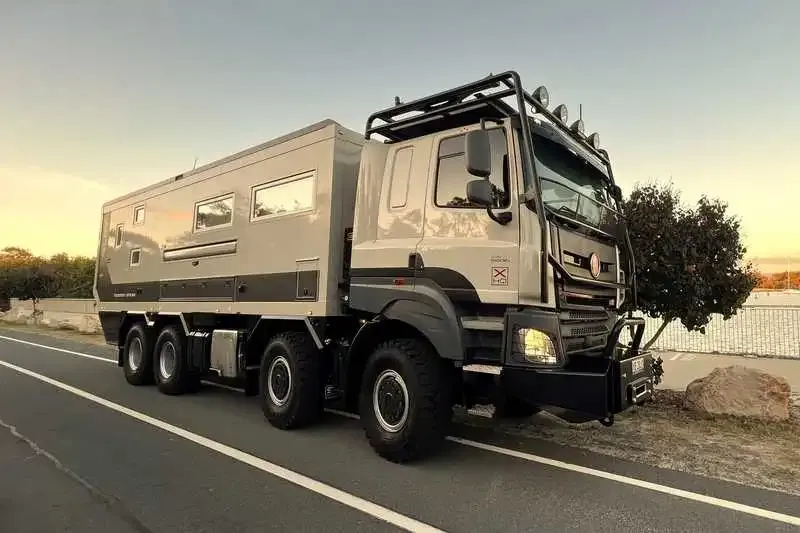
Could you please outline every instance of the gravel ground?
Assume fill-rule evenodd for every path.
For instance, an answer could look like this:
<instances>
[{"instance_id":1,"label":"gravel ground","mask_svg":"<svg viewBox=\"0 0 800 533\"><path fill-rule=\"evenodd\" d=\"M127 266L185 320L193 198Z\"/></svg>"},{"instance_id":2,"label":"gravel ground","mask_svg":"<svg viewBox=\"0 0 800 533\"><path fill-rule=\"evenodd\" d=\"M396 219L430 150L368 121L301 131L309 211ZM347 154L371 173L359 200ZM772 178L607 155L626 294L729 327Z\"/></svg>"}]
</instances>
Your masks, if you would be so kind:
<instances>
[{"instance_id":1,"label":"gravel ground","mask_svg":"<svg viewBox=\"0 0 800 533\"><path fill-rule=\"evenodd\" d=\"M471 416L461 411L457 414L458 422L468 425L485 427L492 426L494 430L519 437L538 438L595 452L652 465L764 488L800 495L800 405L794 404L790 420L779 423L729 417L709 417L682 408L683 392L658 389L653 402L617 416L614 426L607 428L596 422L568 424L544 411L525 420L492 420Z\"/></svg>"}]
</instances>

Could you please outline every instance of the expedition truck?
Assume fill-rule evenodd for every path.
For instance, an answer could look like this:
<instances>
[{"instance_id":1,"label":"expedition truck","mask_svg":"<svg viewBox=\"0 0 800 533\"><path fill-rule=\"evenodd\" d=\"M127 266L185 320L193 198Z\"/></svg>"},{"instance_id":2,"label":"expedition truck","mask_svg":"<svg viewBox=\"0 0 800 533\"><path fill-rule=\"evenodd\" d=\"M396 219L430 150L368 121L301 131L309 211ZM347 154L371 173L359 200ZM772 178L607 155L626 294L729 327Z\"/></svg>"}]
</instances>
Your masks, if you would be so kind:
<instances>
[{"instance_id":1,"label":"expedition truck","mask_svg":"<svg viewBox=\"0 0 800 533\"><path fill-rule=\"evenodd\" d=\"M126 379L132 386L153 383L168 396L197 391L202 379L241 385L247 395L259 395L264 416L277 428L296 428L316 421L326 406L359 413L369 444L384 458L398 463L428 454L443 442L455 406L494 405L496 414L525 415L547 407L567 419L613 421L614 415L650 397L661 368L640 346L645 322L619 312L624 300L635 296L633 258L607 151L600 149L598 134L585 135L582 119L568 126L565 105L550 111L546 88L526 93L516 72L505 72L411 102L400 102L369 117L362 135L329 119L123 196L104 204L94 290L106 342L117 346Z\"/></svg>"}]
</instances>

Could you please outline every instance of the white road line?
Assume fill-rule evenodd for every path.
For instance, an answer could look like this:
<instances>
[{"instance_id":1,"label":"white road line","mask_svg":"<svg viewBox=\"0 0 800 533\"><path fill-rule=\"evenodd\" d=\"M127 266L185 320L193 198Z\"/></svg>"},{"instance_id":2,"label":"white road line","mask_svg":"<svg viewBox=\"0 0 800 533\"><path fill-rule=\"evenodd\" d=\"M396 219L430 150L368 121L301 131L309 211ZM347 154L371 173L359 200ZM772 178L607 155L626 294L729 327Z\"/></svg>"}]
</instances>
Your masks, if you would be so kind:
<instances>
[{"instance_id":1,"label":"white road line","mask_svg":"<svg viewBox=\"0 0 800 533\"><path fill-rule=\"evenodd\" d=\"M109 358L68 350L23 340L0 335L0 339L19 343L45 349L69 354L94 360L104 361L104 362L117 364L117 361Z\"/></svg>"},{"instance_id":2,"label":"white road line","mask_svg":"<svg viewBox=\"0 0 800 533\"><path fill-rule=\"evenodd\" d=\"M800 526L800 517L789 515L689 491L608 472L515 450L452 436L448 436L448 440L462 445L523 460L621 483L702 503L784 523ZM41 348L64 352L80 356L87 356L93 359L110 360L88 355L12 338L0 336L1 339L33 345ZM331 409L325 411L355 419L359 419L358 415ZM24 373L35 374L25 369L19 369ZM0 361L5 366L13 365ZM73 388L68 385L60 384L64 387ZM43 376L39 376L45 380L51 380ZM126 407L118 406L122 409L128 410Z\"/></svg>"},{"instance_id":3,"label":"white road line","mask_svg":"<svg viewBox=\"0 0 800 533\"><path fill-rule=\"evenodd\" d=\"M662 493L723 508L793 525L800 525L800 517L785 514L697 493L616 474L535 455L466 439L451 436L447 439L464 445L500 454L592 476Z\"/></svg>"},{"instance_id":4,"label":"white road line","mask_svg":"<svg viewBox=\"0 0 800 533\"><path fill-rule=\"evenodd\" d=\"M443 531L432 526L321 482L221 443L191 432L182 428L126 407L88 392L5 361L0 360L0 365L48 384L173 434L223 455L239 461L267 473L314 492L405 530L413 532L443 533Z\"/></svg>"}]
</instances>

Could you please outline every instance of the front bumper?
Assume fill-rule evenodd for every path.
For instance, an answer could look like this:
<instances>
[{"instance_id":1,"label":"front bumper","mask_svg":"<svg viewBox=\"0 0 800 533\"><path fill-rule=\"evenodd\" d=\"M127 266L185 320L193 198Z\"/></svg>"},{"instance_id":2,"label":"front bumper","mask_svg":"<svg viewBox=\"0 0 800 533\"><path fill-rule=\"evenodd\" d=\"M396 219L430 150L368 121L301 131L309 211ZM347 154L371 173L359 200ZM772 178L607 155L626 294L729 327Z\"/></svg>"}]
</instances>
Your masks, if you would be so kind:
<instances>
[{"instance_id":1,"label":"front bumper","mask_svg":"<svg viewBox=\"0 0 800 533\"><path fill-rule=\"evenodd\" d=\"M654 386L660 379L660 360L655 360L650 352L642 350L640 346L645 324L643 319L623 317L618 319L609 335L603 355L571 355L559 368L519 364L519 357L512 353L512 342L504 342L504 365L500 378L500 383L506 393L538 406L553 406L585 414L600 419L610 418L634 405L643 403L652 397ZM534 327L542 321L543 316L520 313L507 316L506 331L512 333L520 327ZM630 345L622 347L617 345L622 329L632 326L635 330Z\"/></svg>"}]
</instances>

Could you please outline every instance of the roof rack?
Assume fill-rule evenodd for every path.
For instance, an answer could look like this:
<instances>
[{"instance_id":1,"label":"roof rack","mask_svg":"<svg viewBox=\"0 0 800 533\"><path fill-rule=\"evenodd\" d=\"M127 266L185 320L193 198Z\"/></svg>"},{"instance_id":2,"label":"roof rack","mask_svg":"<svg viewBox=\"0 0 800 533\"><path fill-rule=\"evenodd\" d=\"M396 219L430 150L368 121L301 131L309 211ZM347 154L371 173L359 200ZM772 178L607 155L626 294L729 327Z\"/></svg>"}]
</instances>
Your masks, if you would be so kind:
<instances>
[{"instance_id":1,"label":"roof rack","mask_svg":"<svg viewBox=\"0 0 800 533\"><path fill-rule=\"evenodd\" d=\"M589 144L585 137L571 129L522 88L519 75L514 70L495 75L491 74L483 79L406 103L397 103L392 107L371 114L366 123L365 138L369 139L374 134L381 135L391 142L403 141L438 132L477 123L483 118L500 119L515 116L526 116L524 104L528 104L544 116L557 128L605 164L609 163L607 155ZM509 97L516 97L517 110L503 100Z\"/></svg>"}]
</instances>

